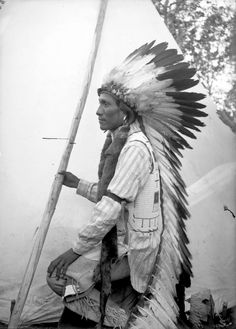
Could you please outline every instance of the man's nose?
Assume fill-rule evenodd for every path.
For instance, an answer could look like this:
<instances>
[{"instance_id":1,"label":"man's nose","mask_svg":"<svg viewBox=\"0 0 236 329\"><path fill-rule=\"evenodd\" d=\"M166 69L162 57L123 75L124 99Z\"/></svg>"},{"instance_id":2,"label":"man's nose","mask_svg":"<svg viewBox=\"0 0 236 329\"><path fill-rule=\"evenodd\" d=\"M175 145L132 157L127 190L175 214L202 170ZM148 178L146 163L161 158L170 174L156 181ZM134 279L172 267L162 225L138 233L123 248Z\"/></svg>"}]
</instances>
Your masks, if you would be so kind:
<instances>
[{"instance_id":1,"label":"man's nose","mask_svg":"<svg viewBox=\"0 0 236 329\"><path fill-rule=\"evenodd\" d=\"M97 116L101 116L103 113L102 107L103 106L99 105L97 110L96 113Z\"/></svg>"}]
</instances>

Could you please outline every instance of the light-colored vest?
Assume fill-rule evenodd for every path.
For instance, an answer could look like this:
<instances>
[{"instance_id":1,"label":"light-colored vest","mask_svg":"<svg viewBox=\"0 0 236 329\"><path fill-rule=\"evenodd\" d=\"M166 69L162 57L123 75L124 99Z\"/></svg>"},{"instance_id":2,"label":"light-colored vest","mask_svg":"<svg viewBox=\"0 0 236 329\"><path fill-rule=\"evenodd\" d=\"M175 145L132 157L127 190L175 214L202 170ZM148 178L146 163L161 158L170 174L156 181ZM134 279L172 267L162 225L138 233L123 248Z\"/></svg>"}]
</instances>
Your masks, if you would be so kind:
<instances>
[{"instance_id":1,"label":"light-colored vest","mask_svg":"<svg viewBox=\"0 0 236 329\"><path fill-rule=\"evenodd\" d=\"M141 132L141 134L134 136L136 141L144 143L148 150L150 154L152 161L152 168L150 174L146 183L137 196L134 202L128 204L129 217L128 222L129 225L132 229L143 232L149 232L153 231L157 229L161 229L160 211L159 206L160 202L159 187L159 173L157 163L155 160L152 148L149 142L145 136Z\"/></svg>"},{"instance_id":2,"label":"light-colored vest","mask_svg":"<svg viewBox=\"0 0 236 329\"><path fill-rule=\"evenodd\" d=\"M127 225L129 250L128 254L131 276L131 281L133 286L137 291L142 292L146 291L147 284L158 252L160 241L160 237L162 230L162 219L160 211L160 186L158 166L157 162L156 162L152 147L148 139L142 132L138 132L129 137L129 144L133 141L142 143L146 146L148 151L149 151L152 162L152 167L147 181L143 187L139 192L134 202L127 204L128 214L128 220Z\"/></svg>"}]
</instances>

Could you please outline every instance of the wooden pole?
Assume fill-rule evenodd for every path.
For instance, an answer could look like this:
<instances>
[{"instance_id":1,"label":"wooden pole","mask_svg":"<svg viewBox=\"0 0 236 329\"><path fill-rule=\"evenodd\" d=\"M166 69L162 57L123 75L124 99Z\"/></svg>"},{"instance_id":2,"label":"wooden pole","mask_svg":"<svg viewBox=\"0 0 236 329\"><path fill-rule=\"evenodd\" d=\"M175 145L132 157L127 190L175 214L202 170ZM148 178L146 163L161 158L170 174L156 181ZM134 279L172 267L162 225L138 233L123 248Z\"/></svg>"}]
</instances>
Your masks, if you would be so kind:
<instances>
[{"instance_id":1,"label":"wooden pole","mask_svg":"<svg viewBox=\"0 0 236 329\"><path fill-rule=\"evenodd\" d=\"M63 176L57 173L53 182L48 200L37 236L30 257L21 285L15 305L12 312L8 326L8 329L13 329L18 328L22 311L36 270L43 246L50 223L55 210L62 186ZM73 119L69 135L68 141L59 166L58 172L66 170L77 132L86 101L90 86L97 53L101 37L102 29L108 0L101 0L99 12L96 27L92 44L92 47L88 61L87 70L84 79L82 94L79 102L76 108L74 119Z\"/></svg>"}]
</instances>

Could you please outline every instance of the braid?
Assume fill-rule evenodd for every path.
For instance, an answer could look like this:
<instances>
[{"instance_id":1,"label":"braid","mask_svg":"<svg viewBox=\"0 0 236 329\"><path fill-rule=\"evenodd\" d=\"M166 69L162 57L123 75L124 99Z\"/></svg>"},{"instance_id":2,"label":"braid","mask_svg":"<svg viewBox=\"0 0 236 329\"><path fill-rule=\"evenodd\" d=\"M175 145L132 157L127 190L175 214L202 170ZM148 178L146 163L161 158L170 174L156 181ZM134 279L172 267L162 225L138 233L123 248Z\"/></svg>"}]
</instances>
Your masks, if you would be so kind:
<instances>
[{"instance_id":1,"label":"braid","mask_svg":"<svg viewBox=\"0 0 236 329\"><path fill-rule=\"evenodd\" d=\"M141 116L137 116L137 119L139 123L141 131L143 132L145 136L147 136L143 122L143 120Z\"/></svg>"},{"instance_id":2,"label":"braid","mask_svg":"<svg viewBox=\"0 0 236 329\"><path fill-rule=\"evenodd\" d=\"M107 136L102 152L99 167L99 176L98 191L97 200L99 201L106 192L109 184L114 175L117 163L120 153L126 142L128 137L129 129L130 131L130 126L125 124L118 129L115 134L113 141L111 143L111 136Z\"/></svg>"},{"instance_id":3,"label":"braid","mask_svg":"<svg viewBox=\"0 0 236 329\"><path fill-rule=\"evenodd\" d=\"M100 160L98 168L98 177L100 181L103 171L103 170L105 163L105 153L107 149L110 145L112 142L111 134L110 131L107 135L105 142L103 146L100 158Z\"/></svg>"},{"instance_id":4,"label":"braid","mask_svg":"<svg viewBox=\"0 0 236 329\"><path fill-rule=\"evenodd\" d=\"M119 156L121 151L125 144L127 140L130 127L127 123L119 128L116 132L112 142L111 141L111 137L112 136L108 135L103 147L99 167L99 179L97 197L97 201L101 200L102 197L106 194L108 186L114 175ZM118 257L117 238L117 228L115 225L105 236L102 241L101 253L101 257L99 267L99 271L95 271L95 282L101 281L100 306L101 315L100 324L102 324L104 320L105 316L105 309L107 300L111 292L111 267L112 261Z\"/></svg>"}]
</instances>

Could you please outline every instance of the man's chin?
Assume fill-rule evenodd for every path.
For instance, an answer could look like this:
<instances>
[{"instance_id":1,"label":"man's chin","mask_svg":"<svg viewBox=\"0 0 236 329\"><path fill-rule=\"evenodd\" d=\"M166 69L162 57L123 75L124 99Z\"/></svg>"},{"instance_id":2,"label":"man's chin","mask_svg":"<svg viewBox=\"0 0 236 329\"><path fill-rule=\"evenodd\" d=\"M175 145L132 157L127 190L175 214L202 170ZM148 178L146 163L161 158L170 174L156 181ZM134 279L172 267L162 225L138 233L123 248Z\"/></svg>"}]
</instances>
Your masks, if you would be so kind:
<instances>
[{"instance_id":1,"label":"man's chin","mask_svg":"<svg viewBox=\"0 0 236 329\"><path fill-rule=\"evenodd\" d=\"M108 129L105 124L100 123L99 125L101 130L105 131L108 130Z\"/></svg>"}]
</instances>

